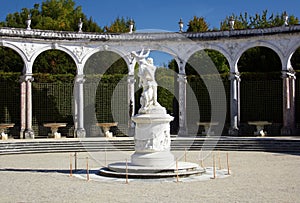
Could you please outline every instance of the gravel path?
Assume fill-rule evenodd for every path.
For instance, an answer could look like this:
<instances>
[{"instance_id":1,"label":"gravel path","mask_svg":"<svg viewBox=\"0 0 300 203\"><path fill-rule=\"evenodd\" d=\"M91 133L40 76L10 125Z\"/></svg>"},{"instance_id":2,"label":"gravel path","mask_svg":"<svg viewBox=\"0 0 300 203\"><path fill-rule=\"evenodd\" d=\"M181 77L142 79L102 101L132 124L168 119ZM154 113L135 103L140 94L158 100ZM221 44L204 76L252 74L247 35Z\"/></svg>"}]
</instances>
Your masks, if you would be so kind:
<instances>
[{"instance_id":1,"label":"gravel path","mask_svg":"<svg viewBox=\"0 0 300 203\"><path fill-rule=\"evenodd\" d=\"M8 155L4 156L0 156L0 178L1 182L0 197L0 202L300 202L300 156L285 154L254 152L229 152L232 175L227 178L203 181L191 182L152 182L138 181L126 183L125 182L110 182L88 181L74 177L69 177L70 154L65 153L57 154ZM78 153L78 168L86 169L86 157L89 157L89 168L99 168L107 163L118 161L123 161L130 156L132 152L104 152L100 153ZM187 152L186 157L187 161L199 163L199 152ZM221 162L221 167L226 167L226 152L220 152ZM205 166L212 166L212 157L210 154L204 161ZM181 156L181 159L185 159L181 152L173 152L177 156ZM219 153L215 153L217 158Z\"/></svg>"}]
</instances>

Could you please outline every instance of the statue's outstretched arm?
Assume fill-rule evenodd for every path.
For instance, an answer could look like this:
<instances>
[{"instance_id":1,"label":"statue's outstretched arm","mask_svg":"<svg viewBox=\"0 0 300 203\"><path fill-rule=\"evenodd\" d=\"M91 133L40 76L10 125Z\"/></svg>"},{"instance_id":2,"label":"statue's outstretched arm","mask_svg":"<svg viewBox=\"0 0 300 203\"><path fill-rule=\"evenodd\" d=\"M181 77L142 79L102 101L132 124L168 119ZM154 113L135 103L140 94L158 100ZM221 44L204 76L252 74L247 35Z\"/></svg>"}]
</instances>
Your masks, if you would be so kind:
<instances>
[{"instance_id":1,"label":"statue's outstretched arm","mask_svg":"<svg viewBox=\"0 0 300 203\"><path fill-rule=\"evenodd\" d=\"M148 49L146 54L144 54L144 48L143 48L140 53L139 56L141 58L147 58L148 57L150 53L150 49Z\"/></svg>"}]
</instances>

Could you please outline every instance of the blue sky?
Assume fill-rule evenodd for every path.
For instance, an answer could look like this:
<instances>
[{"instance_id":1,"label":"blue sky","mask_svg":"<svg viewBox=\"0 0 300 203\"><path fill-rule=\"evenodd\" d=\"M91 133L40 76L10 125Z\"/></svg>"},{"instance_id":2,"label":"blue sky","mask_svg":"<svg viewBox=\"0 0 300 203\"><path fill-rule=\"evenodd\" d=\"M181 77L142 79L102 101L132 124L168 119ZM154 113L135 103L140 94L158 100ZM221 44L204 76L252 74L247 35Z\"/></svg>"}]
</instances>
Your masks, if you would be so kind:
<instances>
[{"instance_id":1,"label":"blue sky","mask_svg":"<svg viewBox=\"0 0 300 203\"><path fill-rule=\"evenodd\" d=\"M246 12L253 16L256 13L262 13L263 10L267 9L269 14L272 13L281 13L286 10L288 14L292 14L299 18L300 18L300 1L296 0L225 0L169 0L154 0L150 1L136 0L112 0L108 1L96 0L74 0L77 6L82 6L83 12L89 17L91 16L101 27L108 25L119 16L132 18L135 20L137 30L143 30L152 29L166 31L178 31L178 22L181 17L185 23L185 30L188 22L193 16L204 17L209 24L211 28L219 28L220 22L233 13L237 14ZM20 12L23 7L32 8L35 3L40 3L44 0L0 0L1 9L0 10L0 20L3 21L8 13Z\"/></svg>"},{"instance_id":2,"label":"blue sky","mask_svg":"<svg viewBox=\"0 0 300 203\"><path fill-rule=\"evenodd\" d=\"M227 16L233 13L237 14L247 12L250 14L260 13L267 8L269 13L281 13L282 11L286 11L290 14L300 17L300 1L294 0L225 0L204 0L206 1L198 0L154 0L150 1L134 0L116 0L112 1L84 0L74 0L77 6L81 5L85 14L89 17L90 16L101 26L109 25L117 16L132 17L136 22L137 29L157 29L169 31L178 31L178 22L181 17L186 25L188 21L192 19L193 16L203 16L210 25L211 28L215 27L219 27L220 22ZM0 20L3 21L8 13L19 11L23 8L32 8L35 3L41 3L43 0L1 0L0 3L1 7L0 12Z\"/></svg>"}]
</instances>

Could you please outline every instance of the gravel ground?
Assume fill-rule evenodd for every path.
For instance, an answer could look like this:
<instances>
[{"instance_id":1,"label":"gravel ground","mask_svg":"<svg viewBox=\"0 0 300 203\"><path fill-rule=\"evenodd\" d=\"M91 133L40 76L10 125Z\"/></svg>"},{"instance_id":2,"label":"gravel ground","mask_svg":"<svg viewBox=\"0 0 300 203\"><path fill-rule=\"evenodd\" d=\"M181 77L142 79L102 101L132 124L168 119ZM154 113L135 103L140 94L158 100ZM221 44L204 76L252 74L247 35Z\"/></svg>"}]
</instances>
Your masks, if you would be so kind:
<instances>
[{"instance_id":1,"label":"gravel ground","mask_svg":"<svg viewBox=\"0 0 300 203\"><path fill-rule=\"evenodd\" d=\"M220 178L203 181L183 182L160 182L133 181L128 184L124 182L114 182L88 181L74 177L70 177L69 171L70 161L70 153L51 154L7 155L0 156L0 178L1 182L0 197L0 202L273 202L300 202L300 156L287 154L255 152L229 152L229 158L231 170L231 175L226 178ZM130 156L132 152L105 152L100 153L78 153L78 169L86 169L86 157L89 157L89 168L98 168L108 163L118 161L123 161ZM183 160L199 163L200 152L187 152L185 157L182 152L174 152L175 155ZM226 168L226 152L220 152L221 168ZM204 161L204 166L212 166L212 155L208 155ZM215 153L216 157L219 153ZM219 162L217 158L217 166ZM74 161L72 165L74 168Z\"/></svg>"}]
</instances>

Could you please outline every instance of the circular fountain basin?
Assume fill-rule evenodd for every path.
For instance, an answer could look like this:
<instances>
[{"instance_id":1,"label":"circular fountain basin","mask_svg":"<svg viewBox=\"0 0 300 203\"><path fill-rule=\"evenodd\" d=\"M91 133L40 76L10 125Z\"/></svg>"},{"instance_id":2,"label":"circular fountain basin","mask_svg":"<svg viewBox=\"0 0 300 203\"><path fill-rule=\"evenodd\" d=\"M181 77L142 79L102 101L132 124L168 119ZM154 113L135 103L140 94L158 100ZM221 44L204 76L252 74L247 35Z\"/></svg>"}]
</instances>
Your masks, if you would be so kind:
<instances>
[{"instance_id":1,"label":"circular fountain basin","mask_svg":"<svg viewBox=\"0 0 300 203\"><path fill-rule=\"evenodd\" d=\"M174 177L178 176L183 177L194 175L200 175L205 173L205 169L194 163L186 162L178 162L177 167L175 162L166 167L148 166L143 166L135 165L131 163L121 162L116 162L118 163L109 164L108 167L102 168L100 169L98 174L104 176L110 177L125 178L126 176L129 178L140 178L149 179Z\"/></svg>"}]
</instances>

